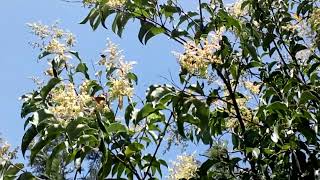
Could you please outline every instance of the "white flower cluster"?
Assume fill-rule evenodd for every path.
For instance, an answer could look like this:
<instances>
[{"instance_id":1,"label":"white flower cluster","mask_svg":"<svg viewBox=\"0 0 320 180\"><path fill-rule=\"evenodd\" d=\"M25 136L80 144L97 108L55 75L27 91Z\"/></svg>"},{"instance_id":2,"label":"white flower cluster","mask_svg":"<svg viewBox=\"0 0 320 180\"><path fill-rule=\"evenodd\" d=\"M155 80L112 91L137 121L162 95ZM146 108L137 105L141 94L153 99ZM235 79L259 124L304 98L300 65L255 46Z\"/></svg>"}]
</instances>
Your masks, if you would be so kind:
<instances>
[{"instance_id":1,"label":"white flower cluster","mask_svg":"<svg viewBox=\"0 0 320 180\"><path fill-rule=\"evenodd\" d=\"M253 110L248 107L248 105L250 97L248 96L245 97L236 99L237 105L239 109L241 116L245 126L251 126L257 124L257 119L254 115L254 114ZM235 108L231 108L229 112L234 116L232 117L226 121L226 127L229 128L234 128L239 125L239 121L236 116L236 113ZM231 102L233 101L229 100L230 103L233 103Z\"/></svg>"},{"instance_id":2,"label":"white flower cluster","mask_svg":"<svg viewBox=\"0 0 320 180\"><path fill-rule=\"evenodd\" d=\"M310 26L307 21L303 18L296 14L292 14L293 21L288 23L287 25L283 26L283 29L286 30L297 33L299 36L304 37L311 37L313 33L312 32ZM310 23L312 24L312 23L309 18Z\"/></svg>"},{"instance_id":3,"label":"white flower cluster","mask_svg":"<svg viewBox=\"0 0 320 180\"><path fill-rule=\"evenodd\" d=\"M107 6L108 6L114 9L116 8L120 8L123 7L126 2L126 0L109 0L108 2L107 0L107 4L106 2Z\"/></svg>"},{"instance_id":4,"label":"white flower cluster","mask_svg":"<svg viewBox=\"0 0 320 180\"><path fill-rule=\"evenodd\" d=\"M16 158L17 150L17 149L12 150L14 151L10 151L11 145L6 142L2 142L4 141L0 138L0 168L4 166L6 163L6 162L11 160L15 158Z\"/></svg>"},{"instance_id":5,"label":"white flower cluster","mask_svg":"<svg viewBox=\"0 0 320 180\"><path fill-rule=\"evenodd\" d=\"M248 14L248 9L246 7L242 9L243 1L244 0L238 0L232 4L230 8L228 8L229 13L233 16L238 17L244 16Z\"/></svg>"},{"instance_id":6,"label":"white flower cluster","mask_svg":"<svg viewBox=\"0 0 320 180\"><path fill-rule=\"evenodd\" d=\"M214 52L221 48L219 42L221 41L223 32L224 32L224 28L220 28L213 36L212 34L206 39L202 40L201 44L197 44L194 42L189 42L184 45L184 49L185 51L183 54L179 53L173 52L174 54L177 58L182 68L186 69L189 73L197 76L206 77L207 75L207 70L209 65L212 64L221 64L222 60L218 56L214 55Z\"/></svg>"},{"instance_id":7,"label":"white flower cluster","mask_svg":"<svg viewBox=\"0 0 320 180\"><path fill-rule=\"evenodd\" d=\"M96 4L100 1L98 0L84 0L82 1L84 5L89 6L91 6Z\"/></svg>"},{"instance_id":8,"label":"white flower cluster","mask_svg":"<svg viewBox=\"0 0 320 180\"><path fill-rule=\"evenodd\" d=\"M246 81L244 82L243 83L244 87L250 91L251 93L255 94L259 94L260 90L260 86L251 82L252 81Z\"/></svg>"},{"instance_id":9,"label":"white flower cluster","mask_svg":"<svg viewBox=\"0 0 320 180\"><path fill-rule=\"evenodd\" d=\"M129 81L128 76L128 75L131 71L133 66L136 62L132 61L128 62L124 60L124 56L122 54L123 51L119 49L117 45L116 45L110 41L109 41L107 45L107 49L104 53L103 57L100 59L99 63L100 65L104 65L107 69L109 71L113 69L116 69L114 74L110 77L110 81L111 85L109 91L111 100L112 99L118 99L116 98L122 99L123 96L132 97L133 95L133 84Z\"/></svg>"},{"instance_id":10,"label":"white flower cluster","mask_svg":"<svg viewBox=\"0 0 320 180\"><path fill-rule=\"evenodd\" d=\"M319 19L320 15L320 8L315 8L312 13L310 17L309 22L310 22L313 29L317 31L318 30L320 30L320 17Z\"/></svg>"},{"instance_id":11,"label":"white flower cluster","mask_svg":"<svg viewBox=\"0 0 320 180\"><path fill-rule=\"evenodd\" d=\"M55 59L65 61L71 58L71 57L72 56L68 55L68 50L75 45L75 38L73 34L69 32L65 32L65 31L59 28L58 29L57 23L51 26L44 25L40 23L30 23L26 24L31 28L32 33L40 38L41 42L36 42L32 43L34 47L37 47L44 52L49 53L55 55Z\"/></svg>"},{"instance_id":12,"label":"white flower cluster","mask_svg":"<svg viewBox=\"0 0 320 180\"><path fill-rule=\"evenodd\" d=\"M184 154L177 157L177 161L173 162L173 167L171 168L169 168L169 179L172 180L177 180L184 179L188 180L194 178L198 178L197 171L200 165L199 164L195 157L195 154L190 155Z\"/></svg>"},{"instance_id":13,"label":"white flower cluster","mask_svg":"<svg viewBox=\"0 0 320 180\"><path fill-rule=\"evenodd\" d=\"M106 3L107 6L113 9L120 8L124 6L126 2L126 0L108 0ZM87 6L92 6L100 2L99 0L83 0L83 4Z\"/></svg>"},{"instance_id":14,"label":"white flower cluster","mask_svg":"<svg viewBox=\"0 0 320 180\"><path fill-rule=\"evenodd\" d=\"M243 79L239 81L239 84L236 90L241 93L244 97L237 97L236 102L240 112L240 114L245 126L250 126L258 124L257 119L255 116L255 109L252 109L252 107L255 107L257 102L256 101L259 95L260 91L260 83L256 82L257 83L254 83L247 79ZM219 100L213 104L216 105L218 109L219 108L224 109L228 109L228 111L230 116L225 125L228 128L234 128L238 126L239 126L239 120L238 120L233 101L230 99L230 95L229 92L225 86L226 85L222 85L223 93L223 101ZM232 104L233 105L229 108L228 108L228 104Z\"/></svg>"},{"instance_id":15,"label":"white flower cluster","mask_svg":"<svg viewBox=\"0 0 320 180\"><path fill-rule=\"evenodd\" d=\"M92 114L94 110L101 103L95 101L93 97L88 94L88 88L89 80L83 82L79 89L81 90L77 94L75 87L71 82L67 84L63 83L59 86L55 88L50 92L51 100L51 106L47 109L52 112L56 119L63 122L68 121L75 119L79 117L88 116Z\"/></svg>"}]
</instances>

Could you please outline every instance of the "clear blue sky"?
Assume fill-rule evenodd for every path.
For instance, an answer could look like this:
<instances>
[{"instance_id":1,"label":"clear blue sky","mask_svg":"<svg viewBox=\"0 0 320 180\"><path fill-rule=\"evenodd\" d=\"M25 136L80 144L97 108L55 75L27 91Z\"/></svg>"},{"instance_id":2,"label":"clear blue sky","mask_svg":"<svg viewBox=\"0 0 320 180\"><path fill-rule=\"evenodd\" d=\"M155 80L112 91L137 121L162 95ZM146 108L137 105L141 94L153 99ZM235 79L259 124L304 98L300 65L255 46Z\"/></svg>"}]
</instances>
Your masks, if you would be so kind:
<instances>
[{"instance_id":1,"label":"clear blue sky","mask_svg":"<svg viewBox=\"0 0 320 180\"><path fill-rule=\"evenodd\" d=\"M94 33L88 25L82 25L78 24L86 15L89 10L82 7L77 3L68 3L57 0L10 0L1 2L0 11L0 15L1 19L0 24L0 64L1 68L0 73L0 80L1 84L0 93L0 131L5 138L14 146L19 146L23 135L23 128L24 120L20 118L20 109L21 103L18 99L21 95L34 89L36 85L27 77L36 76L43 77L43 71L47 64L44 62L37 63L37 58L38 52L27 44L34 39L26 25L27 22L41 21L41 22L49 25L57 20L61 21L60 25L74 33L77 37L77 45L76 47L87 62L93 61L97 61L101 50L105 47L106 39L110 38L113 42L118 43L125 52L127 59L139 62L135 67L135 71L139 77L139 82L138 93L142 95L149 85L154 83L166 81L159 76L162 75L169 77L169 71L172 71L173 76L177 76L179 68L174 57L171 53L172 50L178 50L176 44L164 37L157 37L148 42L148 46L140 45L137 35L138 30L134 23L129 26L121 39L112 33L111 30L106 30L101 27Z\"/></svg>"}]
</instances>

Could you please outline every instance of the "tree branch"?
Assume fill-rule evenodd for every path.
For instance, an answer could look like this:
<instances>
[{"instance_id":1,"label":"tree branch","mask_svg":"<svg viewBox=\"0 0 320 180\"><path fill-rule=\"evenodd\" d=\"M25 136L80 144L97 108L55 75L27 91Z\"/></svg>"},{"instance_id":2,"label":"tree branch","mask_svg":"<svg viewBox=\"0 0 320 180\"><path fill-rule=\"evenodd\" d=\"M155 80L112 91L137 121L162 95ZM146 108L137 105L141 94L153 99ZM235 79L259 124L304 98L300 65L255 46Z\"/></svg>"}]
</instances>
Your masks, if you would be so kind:
<instances>
[{"instance_id":1,"label":"tree branch","mask_svg":"<svg viewBox=\"0 0 320 180\"><path fill-rule=\"evenodd\" d=\"M152 164L156 157L155 157L158 151L163 140L166 133L168 127L170 123L171 119L173 116L173 112L171 112L171 114L169 118L168 119L168 120L165 125L163 132L159 135L158 140L159 142L154 153L147 169L143 178L143 180L145 180L148 175L151 176L149 173L150 167L151 169Z\"/></svg>"}]
</instances>

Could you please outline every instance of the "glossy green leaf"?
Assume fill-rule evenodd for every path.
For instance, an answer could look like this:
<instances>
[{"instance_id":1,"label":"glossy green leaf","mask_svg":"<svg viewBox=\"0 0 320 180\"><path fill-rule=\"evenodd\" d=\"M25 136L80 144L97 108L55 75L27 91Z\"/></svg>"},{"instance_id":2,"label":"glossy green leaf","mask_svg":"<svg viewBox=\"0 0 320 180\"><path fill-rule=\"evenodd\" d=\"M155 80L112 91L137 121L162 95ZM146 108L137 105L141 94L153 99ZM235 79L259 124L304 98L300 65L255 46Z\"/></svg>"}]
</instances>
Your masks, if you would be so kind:
<instances>
[{"instance_id":1,"label":"glossy green leaf","mask_svg":"<svg viewBox=\"0 0 320 180\"><path fill-rule=\"evenodd\" d=\"M43 99L45 99L49 93L55 86L61 82L62 81L58 78L53 78L49 80L48 84L41 89L40 94Z\"/></svg>"}]
</instances>

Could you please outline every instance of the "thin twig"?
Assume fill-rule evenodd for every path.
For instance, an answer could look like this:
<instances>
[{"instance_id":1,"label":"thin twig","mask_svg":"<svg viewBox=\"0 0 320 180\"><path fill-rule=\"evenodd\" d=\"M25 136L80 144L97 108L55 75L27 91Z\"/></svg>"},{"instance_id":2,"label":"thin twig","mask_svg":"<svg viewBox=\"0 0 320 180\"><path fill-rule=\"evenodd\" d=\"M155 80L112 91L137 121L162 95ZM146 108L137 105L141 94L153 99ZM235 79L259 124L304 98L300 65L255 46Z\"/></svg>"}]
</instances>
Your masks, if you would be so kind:
<instances>
[{"instance_id":1,"label":"thin twig","mask_svg":"<svg viewBox=\"0 0 320 180\"><path fill-rule=\"evenodd\" d=\"M171 114L169 118L168 119L168 120L165 125L163 132L159 135L158 140L159 142L153 155L151 159L148 167L143 178L143 180L145 180L147 176L147 175L151 176L149 173L150 167L151 169L152 164L155 159L155 157L158 151L163 140L168 127L169 127L170 122L172 117L173 117L173 112L171 112Z\"/></svg>"}]
</instances>

